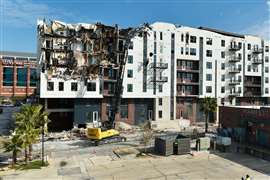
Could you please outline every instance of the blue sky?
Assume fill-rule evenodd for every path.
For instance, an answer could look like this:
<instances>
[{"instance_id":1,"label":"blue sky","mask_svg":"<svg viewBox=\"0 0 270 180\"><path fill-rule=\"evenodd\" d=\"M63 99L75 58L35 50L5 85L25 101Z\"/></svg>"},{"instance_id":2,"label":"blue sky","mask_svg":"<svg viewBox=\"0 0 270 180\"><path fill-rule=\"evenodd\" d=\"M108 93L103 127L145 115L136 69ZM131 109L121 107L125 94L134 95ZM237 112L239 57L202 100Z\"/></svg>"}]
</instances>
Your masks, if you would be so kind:
<instances>
[{"instance_id":1,"label":"blue sky","mask_svg":"<svg viewBox=\"0 0 270 180\"><path fill-rule=\"evenodd\" d=\"M156 21L163 21L183 25L196 27L201 26L205 26L233 32L259 35L269 39L270 35L270 1L264 0L64 0L0 0L0 50L36 52L37 37L36 32L36 22L37 18L55 19L71 23L84 22L100 22L110 24L118 24L122 27L132 26L136 26L146 22L152 23Z\"/></svg>"}]
</instances>

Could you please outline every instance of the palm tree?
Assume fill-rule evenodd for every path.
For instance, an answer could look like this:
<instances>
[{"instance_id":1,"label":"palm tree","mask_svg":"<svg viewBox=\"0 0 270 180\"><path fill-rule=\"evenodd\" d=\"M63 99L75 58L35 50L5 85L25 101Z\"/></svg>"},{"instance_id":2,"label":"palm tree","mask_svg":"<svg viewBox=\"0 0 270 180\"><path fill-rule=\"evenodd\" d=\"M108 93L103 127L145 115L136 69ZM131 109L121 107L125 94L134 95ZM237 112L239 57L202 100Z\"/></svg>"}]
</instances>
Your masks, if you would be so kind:
<instances>
[{"instance_id":1,"label":"palm tree","mask_svg":"<svg viewBox=\"0 0 270 180\"><path fill-rule=\"evenodd\" d=\"M205 131L207 134L208 130L208 121L209 113L211 112L215 112L217 107L217 104L216 99L210 97L206 97L202 99L200 103L201 105L201 111L203 111L205 116Z\"/></svg>"},{"instance_id":2,"label":"palm tree","mask_svg":"<svg viewBox=\"0 0 270 180\"><path fill-rule=\"evenodd\" d=\"M48 116L48 113L43 111L42 109L43 109L42 105L25 105L21 107L21 111L15 114L16 122L16 130L21 137L23 141L23 146L25 150L25 162L27 163L29 158L31 158L32 154L32 144L36 142L37 141L40 134L41 127L43 131L44 124L48 122L48 120L44 122L45 117Z\"/></svg>"},{"instance_id":3,"label":"palm tree","mask_svg":"<svg viewBox=\"0 0 270 180\"><path fill-rule=\"evenodd\" d=\"M20 151L21 153L22 143L22 142L19 136L15 133L14 133L9 141L5 142L4 141L5 152L12 152L12 166L14 167L15 163L16 165L17 159L17 155Z\"/></svg>"}]
</instances>

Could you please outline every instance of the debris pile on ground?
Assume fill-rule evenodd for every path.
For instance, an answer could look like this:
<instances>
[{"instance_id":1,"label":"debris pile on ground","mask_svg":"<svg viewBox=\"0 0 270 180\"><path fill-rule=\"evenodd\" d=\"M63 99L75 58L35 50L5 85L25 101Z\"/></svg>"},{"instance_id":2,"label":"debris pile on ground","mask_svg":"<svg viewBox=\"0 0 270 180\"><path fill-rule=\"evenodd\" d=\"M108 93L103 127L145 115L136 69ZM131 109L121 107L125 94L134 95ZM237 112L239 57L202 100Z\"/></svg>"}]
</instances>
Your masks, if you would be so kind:
<instances>
[{"instance_id":1,"label":"debris pile on ground","mask_svg":"<svg viewBox=\"0 0 270 180\"><path fill-rule=\"evenodd\" d=\"M128 132L129 131L134 131L134 127L129 124L128 124L124 122L119 122L118 121L117 126L120 131Z\"/></svg>"},{"instance_id":2,"label":"debris pile on ground","mask_svg":"<svg viewBox=\"0 0 270 180\"><path fill-rule=\"evenodd\" d=\"M50 141L65 141L74 140L76 138L72 132L70 131L64 131L60 132L54 132L48 133L48 134L45 139L45 140Z\"/></svg>"}]
</instances>

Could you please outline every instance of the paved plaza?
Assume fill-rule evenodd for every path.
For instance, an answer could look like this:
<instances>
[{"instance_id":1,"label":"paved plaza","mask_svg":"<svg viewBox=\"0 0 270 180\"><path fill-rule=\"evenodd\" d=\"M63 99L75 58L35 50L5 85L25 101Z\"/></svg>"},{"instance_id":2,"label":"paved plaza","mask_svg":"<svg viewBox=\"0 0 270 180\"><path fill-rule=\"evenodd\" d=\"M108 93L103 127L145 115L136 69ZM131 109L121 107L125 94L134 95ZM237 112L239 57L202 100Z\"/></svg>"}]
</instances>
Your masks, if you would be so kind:
<instances>
[{"instance_id":1,"label":"paved plaza","mask_svg":"<svg viewBox=\"0 0 270 180\"><path fill-rule=\"evenodd\" d=\"M84 180L113 179L113 180L120 179L124 180L129 179L181 179L185 180L194 179L214 179L212 180L231 179L240 180L242 176L248 174L252 176L254 180L261 179L270 179L270 162L259 159L248 155L231 153L210 153L205 152L198 154L195 156L188 155L163 157L159 156L150 156L138 158L134 157L119 158L111 151L116 148L129 147L131 146L127 144L121 144L105 145L97 147L80 146L84 143L79 141L75 143L73 142L68 143L58 142L52 142L47 144L47 149L50 156L50 166L39 170L17 171L0 172L2 179L7 180L16 180L14 179L31 180L43 179L52 180L71 180L80 179ZM66 161L66 165L61 167L60 165L62 161Z\"/></svg>"}]
</instances>

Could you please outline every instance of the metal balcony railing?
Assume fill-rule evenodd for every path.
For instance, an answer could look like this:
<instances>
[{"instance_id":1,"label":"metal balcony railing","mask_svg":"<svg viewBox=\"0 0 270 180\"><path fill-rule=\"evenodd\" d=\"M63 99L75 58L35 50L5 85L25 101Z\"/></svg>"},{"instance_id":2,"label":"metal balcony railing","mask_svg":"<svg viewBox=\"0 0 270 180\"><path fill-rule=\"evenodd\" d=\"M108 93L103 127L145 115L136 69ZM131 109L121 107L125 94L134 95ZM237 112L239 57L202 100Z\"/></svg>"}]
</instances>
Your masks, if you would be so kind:
<instances>
[{"instance_id":1,"label":"metal balcony railing","mask_svg":"<svg viewBox=\"0 0 270 180\"><path fill-rule=\"evenodd\" d=\"M259 54L263 52L263 49L258 47L254 47L252 52L255 54Z\"/></svg>"},{"instance_id":2,"label":"metal balcony railing","mask_svg":"<svg viewBox=\"0 0 270 180\"><path fill-rule=\"evenodd\" d=\"M241 61L241 57L237 56L232 56L229 58L229 62L235 62L233 63L237 62L240 62Z\"/></svg>"},{"instance_id":3,"label":"metal balcony railing","mask_svg":"<svg viewBox=\"0 0 270 180\"><path fill-rule=\"evenodd\" d=\"M155 63L157 64L153 63L150 63L149 67L152 68L166 69L168 69L168 63Z\"/></svg>"},{"instance_id":4,"label":"metal balcony railing","mask_svg":"<svg viewBox=\"0 0 270 180\"><path fill-rule=\"evenodd\" d=\"M241 47L239 45L235 44L231 44L229 47L229 51L237 51L241 49Z\"/></svg>"},{"instance_id":5,"label":"metal balcony railing","mask_svg":"<svg viewBox=\"0 0 270 180\"><path fill-rule=\"evenodd\" d=\"M240 73L241 72L241 68L231 67L233 68L229 68L229 73Z\"/></svg>"},{"instance_id":6,"label":"metal balcony railing","mask_svg":"<svg viewBox=\"0 0 270 180\"><path fill-rule=\"evenodd\" d=\"M241 92L242 91L230 91L229 94L231 96L240 96Z\"/></svg>"},{"instance_id":7,"label":"metal balcony railing","mask_svg":"<svg viewBox=\"0 0 270 180\"><path fill-rule=\"evenodd\" d=\"M262 63L262 59L256 58L255 57L252 61L252 63L257 64L261 64Z\"/></svg>"},{"instance_id":8,"label":"metal balcony railing","mask_svg":"<svg viewBox=\"0 0 270 180\"><path fill-rule=\"evenodd\" d=\"M229 85L239 85L241 82L241 80L230 80L229 83Z\"/></svg>"},{"instance_id":9,"label":"metal balcony railing","mask_svg":"<svg viewBox=\"0 0 270 180\"><path fill-rule=\"evenodd\" d=\"M167 82L168 82L168 77L157 77L155 80L154 77L150 77L150 82L164 82L162 83Z\"/></svg>"}]
</instances>

